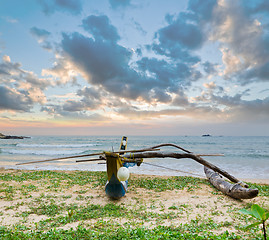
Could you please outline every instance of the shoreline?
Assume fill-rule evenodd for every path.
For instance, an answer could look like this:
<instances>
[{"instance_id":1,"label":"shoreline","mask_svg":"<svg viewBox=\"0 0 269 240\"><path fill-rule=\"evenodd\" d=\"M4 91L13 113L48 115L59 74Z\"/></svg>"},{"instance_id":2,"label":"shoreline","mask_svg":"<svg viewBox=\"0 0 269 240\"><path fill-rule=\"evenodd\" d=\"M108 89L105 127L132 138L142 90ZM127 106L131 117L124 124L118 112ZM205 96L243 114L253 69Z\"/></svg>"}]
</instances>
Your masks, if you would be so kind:
<instances>
[{"instance_id":1,"label":"shoreline","mask_svg":"<svg viewBox=\"0 0 269 240\"><path fill-rule=\"evenodd\" d=\"M247 182L261 184L265 184L269 185L269 179L242 179L242 181Z\"/></svg>"},{"instance_id":2,"label":"shoreline","mask_svg":"<svg viewBox=\"0 0 269 240\"><path fill-rule=\"evenodd\" d=\"M6 168L2 166L1 168L0 166L0 173L6 171L10 170L15 171L51 171L60 172L71 173L76 171L80 171L85 172L83 171L94 172L104 172L106 171L98 170L91 171L87 170L82 170L72 169L74 170L66 169L52 169L54 170L48 169L30 169L12 168L13 167ZM139 173L135 172L135 173L130 172L130 176L134 176L136 177L140 176L147 177L158 177L163 179L166 178L177 176L186 176L198 178L203 179L207 179L206 176L202 176L184 175L167 175L151 174ZM264 184L269 185L269 177L268 179L250 178L242 178L241 180L244 182L255 183L260 184Z\"/></svg>"}]
</instances>

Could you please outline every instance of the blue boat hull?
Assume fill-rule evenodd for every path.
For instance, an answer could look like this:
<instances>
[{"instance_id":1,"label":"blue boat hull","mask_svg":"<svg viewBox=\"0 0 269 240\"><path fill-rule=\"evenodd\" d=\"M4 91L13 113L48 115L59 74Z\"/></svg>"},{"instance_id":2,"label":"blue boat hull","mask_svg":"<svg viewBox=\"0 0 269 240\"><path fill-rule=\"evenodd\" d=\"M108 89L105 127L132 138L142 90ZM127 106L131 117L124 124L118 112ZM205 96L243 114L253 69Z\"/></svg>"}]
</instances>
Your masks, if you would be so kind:
<instances>
[{"instance_id":1,"label":"blue boat hull","mask_svg":"<svg viewBox=\"0 0 269 240\"><path fill-rule=\"evenodd\" d=\"M119 181L115 175L114 173L109 181L107 181L105 188L106 194L110 197L116 199L118 199L124 196L127 190L128 182L129 181Z\"/></svg>"}]
</instances>

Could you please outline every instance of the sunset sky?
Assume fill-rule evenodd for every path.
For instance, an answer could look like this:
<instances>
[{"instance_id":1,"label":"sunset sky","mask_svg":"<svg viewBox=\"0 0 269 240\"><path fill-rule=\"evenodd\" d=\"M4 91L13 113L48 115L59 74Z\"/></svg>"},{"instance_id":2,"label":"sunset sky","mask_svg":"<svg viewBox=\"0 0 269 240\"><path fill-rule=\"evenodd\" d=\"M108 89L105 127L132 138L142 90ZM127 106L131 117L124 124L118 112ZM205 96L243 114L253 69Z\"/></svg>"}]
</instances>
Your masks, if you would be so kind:
<instances>
[{"instance_id":1,"label":"sunset sky","mask_svg":"<svg viewBox=\"0 0 269 240\"><path fill-rule=\"evenodd\" d=\"M214 135L269 135L269 0L188 0L46 0L0 0L0 132L5 134L30 135L199 135L208 133Z\"/></svg>"}]
</instances>

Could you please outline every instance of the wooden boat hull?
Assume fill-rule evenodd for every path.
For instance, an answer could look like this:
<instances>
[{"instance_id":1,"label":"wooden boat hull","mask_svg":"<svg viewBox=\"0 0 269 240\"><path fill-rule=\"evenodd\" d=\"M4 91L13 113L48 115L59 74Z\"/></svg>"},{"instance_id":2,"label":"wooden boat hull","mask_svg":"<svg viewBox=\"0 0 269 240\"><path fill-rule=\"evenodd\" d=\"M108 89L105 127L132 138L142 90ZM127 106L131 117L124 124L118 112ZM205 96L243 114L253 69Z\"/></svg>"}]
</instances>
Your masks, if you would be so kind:
<instances>
[{"instance_id":1,"label":"wooden boat hull","mask_svg":"<svg viewBox=\"0 0 269 240\"><path fill-rule=\"evenodd\" d=\"M256 197L258 194L258 189L254 189L248 188L243 187L238 183L233 184L226 181L221 177L221 175L210 169L206 167L204 167L204 171L210 183L219 190L225 194L233 198L238 199L250 199Z\"/></svg>"}]
</instances>

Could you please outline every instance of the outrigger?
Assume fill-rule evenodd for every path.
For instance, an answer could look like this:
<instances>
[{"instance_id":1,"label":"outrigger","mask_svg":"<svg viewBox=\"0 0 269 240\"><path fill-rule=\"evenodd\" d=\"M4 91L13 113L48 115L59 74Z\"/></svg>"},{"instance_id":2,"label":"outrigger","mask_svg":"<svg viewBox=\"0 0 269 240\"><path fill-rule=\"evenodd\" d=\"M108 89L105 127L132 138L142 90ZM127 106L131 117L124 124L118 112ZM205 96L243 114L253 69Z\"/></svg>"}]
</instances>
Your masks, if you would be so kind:
<instances>
[{"instance_id":1,"label":"outrigger","mask_svg":"<svg viewBox=\"0 0 269 240\"><path fill-rule=\"evenodd\" d=\"M98 156L100 158L76 160L76 162L103 161L107 167L107 182L105 186L106 195L114 199L119 199L125 195L127 191L129 174L128 168L136 165L139 166L144 163L143 158L173 158L178 159L185 158L189 158L203 165L206 176L212 185L228 196L237 199L248 199L256 197L258 194L258 189L252 189L245 183L236 178L225 171L203 159L202 156L224 156L221 154L195 154L177 145L168 143L162 144L148 148L137 150L126 150L127 144L127 137L123 136L120 147L120 151L114 152L110 152L106 151L99 153L72 156L52 159L15 164L17 165L21 165L37 163L60 160L78 158L93 156ZM173 152L161 152L160 148L169 146L176 148L184 152L183 153ZM232 182L231 183L223 179L223 176Z\"/></svg>"}]
</instances>

